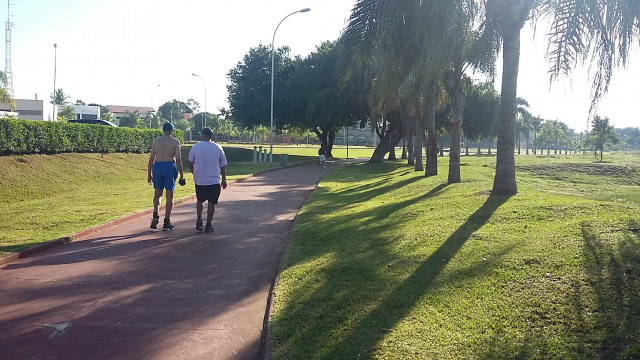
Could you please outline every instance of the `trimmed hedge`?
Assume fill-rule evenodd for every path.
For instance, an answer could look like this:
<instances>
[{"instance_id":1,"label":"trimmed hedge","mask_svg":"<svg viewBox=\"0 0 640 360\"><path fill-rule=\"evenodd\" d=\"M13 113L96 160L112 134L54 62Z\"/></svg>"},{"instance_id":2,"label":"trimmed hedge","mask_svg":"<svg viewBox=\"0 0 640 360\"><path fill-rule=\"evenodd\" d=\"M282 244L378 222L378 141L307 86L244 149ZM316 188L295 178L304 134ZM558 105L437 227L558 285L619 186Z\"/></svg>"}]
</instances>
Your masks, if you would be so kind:
<instances>
[{"instance_id":1,"label":"trimmed hedge","mask_svg":"<svg viewBox=\"0 0 640 360\"><path fill-rule=\"evenodd\" d=\"M142 153L150 151L151 144L156 137L164 133L160 130L125 128L118 128L109 126L28 120L0 119L0 154L4 155L19 154L31 154L35 153L50 154L69 152L88 152L96 153L127 152ZM184 139L183 131L176 130L174 136L179 139Z\"/></svg>"}]
</instances>

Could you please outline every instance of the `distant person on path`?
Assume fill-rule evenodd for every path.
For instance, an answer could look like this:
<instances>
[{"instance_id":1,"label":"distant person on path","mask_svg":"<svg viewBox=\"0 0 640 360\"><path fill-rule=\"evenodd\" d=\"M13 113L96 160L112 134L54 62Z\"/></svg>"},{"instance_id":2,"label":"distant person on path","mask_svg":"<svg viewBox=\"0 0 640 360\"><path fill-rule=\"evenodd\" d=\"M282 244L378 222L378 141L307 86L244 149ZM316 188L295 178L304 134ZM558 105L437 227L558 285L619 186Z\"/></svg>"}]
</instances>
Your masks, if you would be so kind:
<instances>
[{"instance_id":1,"label":"distant person on path","mask_svg":"<svg viewBox=\"0 0 640 360\"><path fill-rule=\"evenodd\" d=\"M181 158L181 154L180 141L173 136L175 128L172 124L167 122L163 126L164 135L156 138L152 144L150 157L148 165L148 184L153 184L155 191L153 202L154 206L153 216L150 227L152 229L156 229L159 222L159 217L158 210L163 191L166 191L166 208L163 229L163 231L171 230L175 227L171 224L170 218L173 202L173 195L178 174L180 174L180 184L184 186L183 168Z\"/></svg>"},{"instance_id":2,"label":"distant person on path","mask_svg":"<svg viewBox=\"0 0 640 360\"><path fill-rule=\"evenodd\" d=\"M319 160L319 164L323 166L323 168L326 168L326 151L324 146L321 146L319 150L318 149Z\"/></svg>"},{"instance_id":3,"label":"distant person on path","mask_svg":"<svg viewBox=\"0 0 640 360\"><path fill-rule=\"evenodd\" d=\"M202 141L194 145L190 151L188 156L189 166L193 175L195 185L197 202L197 214L196 229L199 233L203 231L202 213L205 201L208 201L207 216L207 222L203 232L209 233L213 231L212 221L215 211L215 206L218 202L221 190L227 188L226 173L225 168L227 164L226 156L222 147L216 143L211 141L213 134L212 128L204 127L201 132Z\"/></svg>"}]
</instances>

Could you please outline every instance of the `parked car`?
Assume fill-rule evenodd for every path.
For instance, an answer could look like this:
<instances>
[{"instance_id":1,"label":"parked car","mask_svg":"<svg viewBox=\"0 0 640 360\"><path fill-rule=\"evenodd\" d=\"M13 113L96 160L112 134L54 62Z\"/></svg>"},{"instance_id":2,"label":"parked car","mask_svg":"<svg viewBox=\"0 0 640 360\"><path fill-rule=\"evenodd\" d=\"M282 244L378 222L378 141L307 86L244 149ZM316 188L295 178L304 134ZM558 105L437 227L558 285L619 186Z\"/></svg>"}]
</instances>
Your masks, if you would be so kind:
<instances>
[{"instance_id":1,"label":"parked car","mask_svg":"<svg viewBox=\"0 0 640 360\"><path fill-rule=\"evenodd\" d=\"M112 122L100 119L73 119L68 121L70 123L80 123L85 124L102 125L115 127L119 127L113 123Z\"/></svg>"}]
</instances>

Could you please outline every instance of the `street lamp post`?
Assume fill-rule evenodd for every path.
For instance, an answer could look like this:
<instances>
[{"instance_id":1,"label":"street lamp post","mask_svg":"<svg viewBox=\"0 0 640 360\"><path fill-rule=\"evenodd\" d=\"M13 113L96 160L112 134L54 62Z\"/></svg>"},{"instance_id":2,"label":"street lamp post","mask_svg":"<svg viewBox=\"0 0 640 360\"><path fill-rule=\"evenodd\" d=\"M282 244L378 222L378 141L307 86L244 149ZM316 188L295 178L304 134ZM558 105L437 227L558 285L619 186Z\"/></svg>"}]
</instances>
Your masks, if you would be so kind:
<instances>
[{"instance_id":1,"label":"street lamp post","mask_svg":"<svg viewBox=\"0 0 640 360\"><path fill-rule=\"evenodd\" d=\"M160 84L156 84L158 85L154 87L151 94L151 106L152 110L155 110L153 106L153 99L155 90L159 87L160 87ZM149 127L151 130L151 114L149 114Z\"/></svg>"},{"instance_id":2,"label":"street lamp post","mask_svg":"<svg viewBox=\"0 0 640 360\"><path fill-rule=\"evenodd\" d=\"M192 73L192 75L199 78L202 82L204 86L204 109L204 113L202 117L202 129L204 129L206 125L207 107L207 97L206 84L202 77L199 76L194 73Z\"/></svg>"},{"instance_id":3,"label":"street lamp post","mask_svg":"<svg viewBox=\"0 0 640 360\"><path fill-rule=\"evenodd\" d=\"M54 89L52 101L53 106L52 109L52 114L51 121L56 121L57 119L55 108L56 108L56 88L57 58L57 44L54 44L54 80L53 85Z\"/></svg>"},{"instance_id":4,"label":"street lamp post","mask_svg":"<svg viewBox=\"0 0 640 360\"><path fill-rule=\"evenodd\" d=\"M274 51L275 36L278 29L281 24L285 20L290 16L294 14L299 13L309 12L311 8L304 8L306 9L299 10L291 13L284 17L277 26L274 32L272 40L272 50L271 85L271 104L270 127L270 150L269 159L270 163L273 163L273 121L274 115L273 117L274 109L274 57L275 49Z\"/></svg>"}]
</instances>

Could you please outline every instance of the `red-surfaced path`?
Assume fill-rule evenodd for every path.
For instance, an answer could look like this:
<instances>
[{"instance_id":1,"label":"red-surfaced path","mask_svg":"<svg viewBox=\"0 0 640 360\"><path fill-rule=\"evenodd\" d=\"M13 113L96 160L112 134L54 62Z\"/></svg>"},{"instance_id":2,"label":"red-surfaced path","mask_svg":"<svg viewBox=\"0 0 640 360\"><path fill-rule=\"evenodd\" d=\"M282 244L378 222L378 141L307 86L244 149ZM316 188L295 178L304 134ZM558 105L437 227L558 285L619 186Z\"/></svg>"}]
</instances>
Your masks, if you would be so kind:
<instances>
[{"instance_id":1,"label":"red-surfaced path","mask_svg":"<svg viewBox=\"0 0 640 360\"><path fill-rule=\"evenodd\" d=\"M208 234L195 232L195 202L175 206L172 220L176 228L172 231L149 230L149 219L134 220L96 234L88 239L70 243L0 267L0 359L83 359L258 359L269 290L274 279L296 214L322 177L339 165L330 162L327 169L311 164L264 173L243 182L232 184L223 192L214 219L215 232Z\"/></svg>"}]
</instances>

